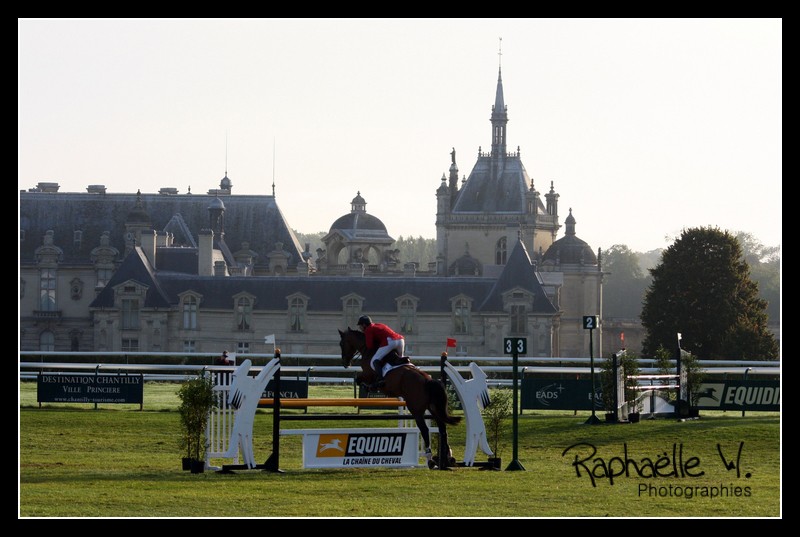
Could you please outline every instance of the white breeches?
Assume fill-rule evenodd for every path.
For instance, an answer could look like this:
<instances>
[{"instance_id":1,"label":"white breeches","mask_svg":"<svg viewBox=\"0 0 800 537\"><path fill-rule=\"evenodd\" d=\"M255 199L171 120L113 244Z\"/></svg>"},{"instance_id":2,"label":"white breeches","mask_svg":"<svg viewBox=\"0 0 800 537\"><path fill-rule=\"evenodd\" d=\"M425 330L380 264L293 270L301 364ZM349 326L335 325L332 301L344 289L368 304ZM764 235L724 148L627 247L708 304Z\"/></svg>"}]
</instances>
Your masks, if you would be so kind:
<instances>
[{"instance_id":1,"label":"white breeches","mask_svg":"<svg viewBox=\"0 0 800 537\"><path fill-rule=\"evenodd\" d=\"M392 350L396 350L400 357L404 357L405 339L397 339L387 338L387 345L379 348L373 357L370 363L371 368L375 371L376 369L376 362L384 357Z\"/></svg>"}]
</instances>

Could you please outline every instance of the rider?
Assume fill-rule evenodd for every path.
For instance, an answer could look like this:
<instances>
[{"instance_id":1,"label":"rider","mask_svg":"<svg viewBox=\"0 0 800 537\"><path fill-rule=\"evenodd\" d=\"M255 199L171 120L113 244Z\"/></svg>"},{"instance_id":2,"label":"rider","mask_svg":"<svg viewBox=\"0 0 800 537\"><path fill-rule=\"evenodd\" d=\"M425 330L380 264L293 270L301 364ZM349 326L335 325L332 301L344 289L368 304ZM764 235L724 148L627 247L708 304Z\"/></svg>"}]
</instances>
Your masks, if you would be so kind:
<instances>
[{"instance_id":1,"label":"rider","mask_svg":"<svg viewBox=\"0 0 800 537\"><path fill-rule=\"evenodd\" d=\"M377 323L373 323L369 316L363 314L358 321L358 327L364 332L367 350L374 351L370 364L376 376L375 381L370 388L379 388L384 385L383 372L383 359L391 350L396 350L399 356L403 358L405 345L404 337L385 324Z\"/></svg>"}]
</instances>

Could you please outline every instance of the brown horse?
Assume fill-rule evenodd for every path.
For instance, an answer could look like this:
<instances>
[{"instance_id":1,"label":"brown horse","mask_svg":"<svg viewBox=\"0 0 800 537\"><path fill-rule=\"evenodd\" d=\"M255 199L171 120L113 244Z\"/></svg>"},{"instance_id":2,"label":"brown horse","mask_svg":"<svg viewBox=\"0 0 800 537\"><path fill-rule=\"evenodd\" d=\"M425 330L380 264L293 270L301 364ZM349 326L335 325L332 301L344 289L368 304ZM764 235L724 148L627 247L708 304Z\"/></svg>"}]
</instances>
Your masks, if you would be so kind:
<instances>
[{"instance_id":1,"label":"brown horse","mask_svg":"<svg viewBox=\"0 0 800 537\"><path fill-rule=\"evenodd\" d=\"M434 379L427 373L409 363L407 359L400 358L399 361L406 361L402 366L391 369L385 376L385 385L379 390L389 397L402 397L408 410L412 415L423 438L429 467L434 468L431 453L429 429L425 420L426 410L434 418L439 431L440 439L446 439L446 425L454 425L460 423L461 417L449 415L447 395L442 383ZM367 351L364 333L358 330L353 330L348 327L346 331L339 330L341 340L342 362L345 368L350 366L355 356L360 355L362 371L357 375L357 381L362 384L372 384L375 375L369 364L374 352ZM390 363L399 358L393 350L386 359ZM444 453L450 454L449 446L439 444Z\"/></svg>"}]
</instances>

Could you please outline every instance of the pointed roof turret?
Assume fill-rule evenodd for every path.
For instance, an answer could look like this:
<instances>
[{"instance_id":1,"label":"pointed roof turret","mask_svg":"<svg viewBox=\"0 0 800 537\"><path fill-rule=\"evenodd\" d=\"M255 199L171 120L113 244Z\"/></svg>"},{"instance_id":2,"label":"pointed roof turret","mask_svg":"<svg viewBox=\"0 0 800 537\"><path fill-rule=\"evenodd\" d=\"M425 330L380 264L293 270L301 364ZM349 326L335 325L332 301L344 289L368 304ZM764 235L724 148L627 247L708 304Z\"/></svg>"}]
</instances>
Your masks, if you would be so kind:
<instances>
[{"instance_id":1,"label":"pointed roof turret","mask_svg":"<svg viewBox=\"0 0 800 537\"><path fill-rule=\"evenodd\" d=\"M503 311L503 294L512 289L522 289L529 292L533 295L533 306L531 312L537 314L552 314L558 311L546 294L522 240L518 240L493 288L480 307L479 311Z\"/></svg>"}]
</instances>

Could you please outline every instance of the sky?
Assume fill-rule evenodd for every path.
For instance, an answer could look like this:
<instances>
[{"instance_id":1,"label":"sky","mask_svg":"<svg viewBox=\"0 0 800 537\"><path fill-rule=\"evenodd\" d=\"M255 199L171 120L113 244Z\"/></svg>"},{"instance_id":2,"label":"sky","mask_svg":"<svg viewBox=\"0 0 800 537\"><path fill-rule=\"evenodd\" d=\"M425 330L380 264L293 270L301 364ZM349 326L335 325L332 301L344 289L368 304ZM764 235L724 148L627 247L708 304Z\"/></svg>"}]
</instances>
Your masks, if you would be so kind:
<instances>
[{"instance_id":1,"label":"sky","mask_svg":"<svg viewBox=\"0 0 800 537\"><path fill-rule=\"evenodd\" d=\"M782 104L782 19L492 19L18 19L18 189L27 190L42 182L58 182L61 192L85 192L88 185L102 184L115 193L177 188L179 194L209 192L228 173L235 194L272 195L291 228L303 233L327 232L334 220L350 212L352 199L360 192L369 213L383 221L390 236L435 238L436 190L450 167L453 148L460 177L468 176L480 150L491 148L491 113L500 67L508 116L508 151L518 150L537 191L558 193L561 224L572 209L577 235L595 249L624 244L637 253L670 246L686 228L711 226L750 234L766 246L781 246Z\"/></svg>"}]
</instances>

